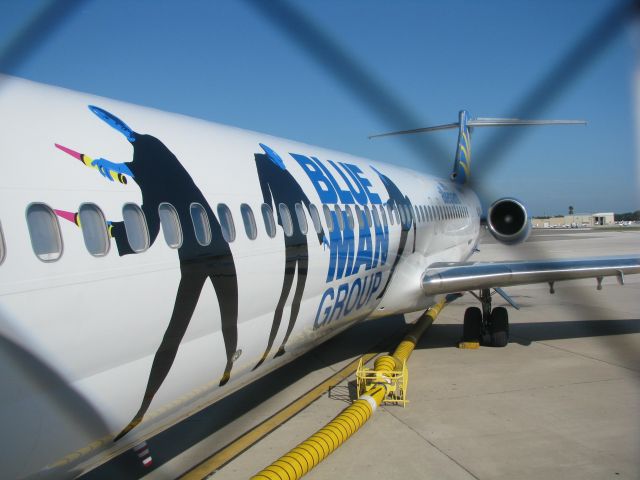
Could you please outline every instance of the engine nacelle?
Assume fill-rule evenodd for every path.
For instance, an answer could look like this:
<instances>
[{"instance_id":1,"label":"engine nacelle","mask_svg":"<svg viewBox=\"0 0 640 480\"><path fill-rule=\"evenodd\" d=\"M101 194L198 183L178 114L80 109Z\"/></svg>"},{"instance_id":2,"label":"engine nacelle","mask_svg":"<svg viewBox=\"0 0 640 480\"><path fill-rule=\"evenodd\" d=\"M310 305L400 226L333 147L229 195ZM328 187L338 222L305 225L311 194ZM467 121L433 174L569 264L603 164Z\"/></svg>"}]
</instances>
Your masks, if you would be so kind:
<instances>
[{"instance_id":1,"label":"engine nacelle","mask_svg":"<svg viewBox=\"0 0 640 480\"><path fill-rule=\"evenodd\" d=\"M489 230L495 239L505 244L515 244L523 242L528 238L531 230L531 220L524 205L519 201L513 198L503 198L494 202L489 208L487 218L487 223Z\"/></svg>"}]
</instances>

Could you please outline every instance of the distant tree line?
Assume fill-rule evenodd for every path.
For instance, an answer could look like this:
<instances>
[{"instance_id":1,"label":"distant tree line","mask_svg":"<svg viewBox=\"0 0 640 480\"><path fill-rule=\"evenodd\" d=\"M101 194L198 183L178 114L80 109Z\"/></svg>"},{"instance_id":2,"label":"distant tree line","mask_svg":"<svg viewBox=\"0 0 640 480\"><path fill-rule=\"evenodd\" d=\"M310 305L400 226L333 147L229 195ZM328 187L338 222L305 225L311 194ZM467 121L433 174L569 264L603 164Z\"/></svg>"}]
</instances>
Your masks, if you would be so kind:
<instances>
[{"instance_id":1,"label":"distant tree line","mask_svg":"<svg viewBox=\"0 0 640 480\"><path fill-rule=\"evenodd\" d=\"M640 210L637 210L633 212L619 213L615 213L614 216L614 221L640 221Z\"/></svg>"}]
</instances>

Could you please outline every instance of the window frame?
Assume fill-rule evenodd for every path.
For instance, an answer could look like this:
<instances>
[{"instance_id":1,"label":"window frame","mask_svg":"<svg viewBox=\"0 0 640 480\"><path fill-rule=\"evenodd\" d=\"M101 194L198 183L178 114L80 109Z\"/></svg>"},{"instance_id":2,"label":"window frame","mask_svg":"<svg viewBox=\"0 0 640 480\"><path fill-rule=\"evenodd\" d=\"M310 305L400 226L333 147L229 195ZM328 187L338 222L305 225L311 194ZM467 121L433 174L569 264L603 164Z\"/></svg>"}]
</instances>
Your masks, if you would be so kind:
<instances>
[{"instance_id":1,"label":"window frame","mask_svg":"<svg viewBox=\"0 0 640 480\"><path fill-rule=\"evenodd\" d=\"M342 210L338 204L336 204L334 208L334 211L336 214L338 222L338 227L340 231L344 231L344 219L343 212Z\"/></svg>"},{"instance_id":2,"label":"window frame","mask_svg":"<svg viewBox=\"0 0 640 480\"><path fill-rule=\"evenodd\" d=\"M365 227L365 221L364 214L361 208L357 205L355 205L356 216L358 223L359 230L363 230ZM354 221L354 225L355 227L355 223Z\"/></svg>"},{"instance_id":3,"label":"window frame","mask_svg":"<svg viewBox=\"0 0 640 480\"><path fill-rule=\"evenodd\" d=\"M318 234L322 233L323 230L320 216L317 207L312 203L311 202L308 206L309 213L315 230Z\"/></svg>"},{"instance_id":4,"label":"window frame","mask_svg":"<svg viewBox=\"0 0 640 480\"><path fill-rule=\"evenodd\" d=\"M179 216L175 207L171 203L167 202L161 202L158 206L158 215L165 242L171 249L179 249L182 245L184 241L184 232L183 232ZM167 230L168 230L162 220L163 217L160 210L164 207L168 207L167 211L171 211L172 221L176 229L178 236L178 242L174 245L170 243L167 237Z\"/></svg>"},{"instance_id":5,"label":"window frame","mask_svg":"<svg viewBox=\"0 0 640 480\"><path fill-rule=\"evenodd\" d=\"M62 257L64 250L64 245L58 217L51 207L42 202L32 202L27 207L25 211L25 216L26 220L33 252L39 260L45 263L52 263L57 261ZM31 229L33 224L29 222L29 211L35 207L43 207L52 219L53 233L57 233L56 238L59 249L55 258L47 256L52 254L51 252L45 253L37 253L34 242L34 231Z\"/></svg>"},{"instance_id":6,"label":"window frame","mask_svg":"<svg viewBox=\"0 0 640 480\"><path fill-rule=\"evenodd\" d=\"M271 206L265 203L261 204L261 212L266 233L269 238L275 238L277 234L277 228L273 210Z\"/></svg>"},{"instance_id":7,"label":"window frame","mask_svg":"<svg viewBox=\"0 0 640 480\"><path fill-rule=\"evenodd\" d=\"M0 222L0 264L1 266L6 257L6 245L3 232L2 226L2 222Z\"/></svg>"},{"instance_id":8,"label":"window frame","mask_svg":"<svg viewBox=\"0 0 640 480\"><path fill-rule=\"evenodd\" d=\"M201 246L205 247L210 245L212 241L212 234L210 222L207 212L203 205L197 202L191 202L189 209L192 226L197 243ZM194 207L202 213L201 217L203 221L202 224L204 228L205 239L206 243L202 242L198 234L198 231L196 227L196 223L194 220Z\"/></svg>"},{"instance_id":9,"label":"window frame","mask_svg":"<svg viewBox=\"0 0 640 480\"><path fill-rule=\"evenodd\" d=\"M390 201L388 201L386 207L388 211L389 223L392 227L394 225L393 208L392 202Z\"/></svg>"},{"instance_id":10,"label":"window frame","mask_svg":"<svg viewBox=\"0 0 640 480\"><path fill-rule=\"evenodd\" d=\"M382 220L383 225L388 228L388 222L386 214L386 210L384 206L380 205L380 216Z\"/></svg>"},{"instance_id":11,"label":"window frame","mask_svg":"<svg viewBox=\"0 0 640 480\"><path fill-rule=\"evenodd\" d=\"M235 224L232 213L230 208L227 204L223 203L219 203L216 208L216 212L218 216L218 220L220 224L223 237L226 242L230 244L234 242L236 238L236 231Z\"/></svg>"},{"instance_id":12,"label":"window frame","mask_svg":"<svg viewBox=\"0 0 640 480\"><path fill-rule=\"evenodd\" d=\"M300 232L305 236L308 232L308 223L304 209L303 204L297 201L294 205L295 214Z\"/></svg>"},{"instance_id":13,"label":"window frame","mask_svg":"<svg viewBox=\"0 0 640 480\"><path fill-rule=\"evenodd\" d=\"M283 230L285 236L290 237L293 235L294 231L293 219L290 211L288 207L285 203L279 203L278 208L278 212L279 212Z\"/></svg>"},{"instance_id":14,"label":"window frame","mask_svg":"<svg viewBox=\"0 0 640 480\"><path fill-rule=\"evenodd\" d=\"M136 203L128 202L123 205L122 210L122 215L128 244L135 253L142 253L146 251L150 248L150 238L148 226L144 213L140 207ZM142 236L145 240L145 244L144 248L136 250L131 244L131 239L129 235L129 228L127 228L127 223L125 219L125 208L132 206L138 217L143 221L139 224L142 228Z\"/></svg>"},{"instance_id":15,"label":"window frame","mask_svg":"<svg viewBox=\"0 0 640 480\"><path fill-rule=\"evenodd\" d=\"M347 222L349 227L349 229L353 231L355 228L355 221L353 212L350 206L349 205L345 205L344 207L344 211L347 218Z\"/></svg>"},{"instance_id":16,"label":"window frame","mask_svg":"<svg viewBox=\"0 0 640 480\"><path fill-rule=\"evenodd\" d=\"M98 205L90 202L86 202L81 204L78 209L78 219L83 238L84 243L88 253L94 257L98 258L106 256L109 253L111 244L107 226L106 218L103 212ZM97 212L101 220L101 228L100 232L103 233L103 240L106 248L102 250L98 253L94 253L89 247L87 243L87 237L85 228L82 226L87 224L82 219L82 213L84 208L90 208Z\"/></svg>"},{"instance_id":17,"label":"window frame","mask_svg":"<svg viewBox=\"0 0 640 480\"><path fill-rule=\"evenodd\" d=\"M332 210L327 204L323 204L323 211L325 218L325 219L329 232L333 232L335 227L332 216Z\"/></svg>"},{"instance_id":18,"label":"window frame","mask_svg":"<svg viewBox=\"0 0 640 480\"><path fill-rule=\"evenodd\" d=\"M243 203L240 206L240 210L242 221L244 227L245 233L250 240L256 240L258 232L257 229L257 225L253 211L250 205ZM244 214L247 213L247 215Z\"/></svg>"}]
</instances>

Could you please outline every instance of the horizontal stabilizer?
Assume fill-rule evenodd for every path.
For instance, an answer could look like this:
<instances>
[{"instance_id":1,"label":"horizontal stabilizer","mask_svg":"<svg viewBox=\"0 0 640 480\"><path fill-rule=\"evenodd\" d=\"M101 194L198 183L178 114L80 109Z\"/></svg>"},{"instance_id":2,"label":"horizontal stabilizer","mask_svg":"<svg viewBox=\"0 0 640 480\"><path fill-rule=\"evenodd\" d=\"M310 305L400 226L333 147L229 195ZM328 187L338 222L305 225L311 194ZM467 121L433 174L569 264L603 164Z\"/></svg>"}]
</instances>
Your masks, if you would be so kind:
<instances>
[{"instance_id":1,"label":"horizontal stabilizer","mask_svg":"<svg viewBox=\"0 0 640 480\"><path fill-rule=\"evenodd\" d=\"M583 120L530 120L519 119L499 118L479 118L481 117L468 121L467 125L471 127L488 127L511 126L525 126L548 125L586 125L587 122Z\"/></svg>"},{"instance_id":2,"label":"horizontal stabilizer","mask_svg":"<svg viewBox=\"0 0 640 480\"><path fill-rule=\"evenodd\" d=\"M471 133L475 127L531 126L552 125L584 125L587 121L579 120L532 120L509 118L470 118L469 113L465 110L459 111L459 118L458 122L408 130L404 130L372 135L368 139L390 136L423 133L457 128L459 130L458 143L451 179L454 182L461 185L468 181L470 174L471 152Z\"/></svg>"},{"instance_id":3,"label":"horizontal stabilizer","mask_svg":"<svg viewBox=\"0 0 640 480\"><path fill-rule=\"evenodd\" d=\"M588 123L584 120L559 120L555 119L543 120L533 120L509 118L497 118L480 117L467 120L466 125L469 127L489 127L512 126L531 126L554 125L585 125ZM434 131L453 129L459 128L459 122L454 123L444 124L439 125L408 130L404 130L372 135L368 137L369 139L388 136L411 134L424 133Z\"/></svg>"}]
</instances>

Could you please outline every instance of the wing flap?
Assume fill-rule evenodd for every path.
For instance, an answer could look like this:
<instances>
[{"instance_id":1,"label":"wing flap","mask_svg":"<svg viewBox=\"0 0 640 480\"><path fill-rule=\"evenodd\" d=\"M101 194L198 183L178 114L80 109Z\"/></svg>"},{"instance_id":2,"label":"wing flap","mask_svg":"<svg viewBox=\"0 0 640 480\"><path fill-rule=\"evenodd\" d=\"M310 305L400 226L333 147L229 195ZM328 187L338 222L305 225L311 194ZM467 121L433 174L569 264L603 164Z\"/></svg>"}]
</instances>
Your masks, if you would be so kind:
<instances>
[{"instance_id":1,"label":"wing flap","mask_svg":"<svg viewBox=\"0 0 640 480\"><path fill-rule=\"evenodd\" d=\"M429 295L535 283L553 282L565 280L614 276L622 283L625 275L640 273L640 255L629 257L606 257L571 259L555 260L541 260L510 262L448 263L437 263L430 266L422 276L422 289Z\"/></svg>"}]
</instances>

